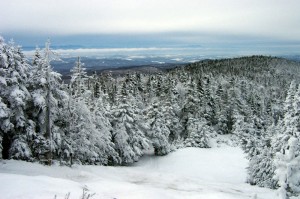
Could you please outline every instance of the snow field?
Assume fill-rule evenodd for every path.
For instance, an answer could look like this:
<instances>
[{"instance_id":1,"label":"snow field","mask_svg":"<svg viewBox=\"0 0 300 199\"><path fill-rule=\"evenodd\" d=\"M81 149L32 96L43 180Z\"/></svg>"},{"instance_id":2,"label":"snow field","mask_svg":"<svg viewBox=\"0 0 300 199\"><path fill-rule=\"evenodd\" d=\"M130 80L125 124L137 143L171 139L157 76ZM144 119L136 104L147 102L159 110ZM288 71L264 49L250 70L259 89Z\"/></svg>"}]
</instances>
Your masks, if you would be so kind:
<instances>
[{"instance_id":1,"label":"snow field","mask_svg":"<svg viewBox=\"0 0 300 199\"><path fill-rule=\"evenodd\" d=\"M89 189L89 193L97 193L92 199L142 199L169 198L180 199L184 198L193 199L251 199L256 193L258 199L272 199L276 198L276 191L257 187L246 184L246 168L248 163L240 149L235 147L223 147L219 148L204 149L196 148L189 148L181 149L166 156L159 157L148 155L144 156L139 162L127 167L82 166L77 165L72 168L56 166L49 167L38 164L12 160L0 162L0 180L2 184L0 187L0 199L23 199L27 198L36 199L53 199L56 194L57 199L64 198L67 193L71 192L70 199L79 199L85 186Z\"/></svg>"}]
</instances>

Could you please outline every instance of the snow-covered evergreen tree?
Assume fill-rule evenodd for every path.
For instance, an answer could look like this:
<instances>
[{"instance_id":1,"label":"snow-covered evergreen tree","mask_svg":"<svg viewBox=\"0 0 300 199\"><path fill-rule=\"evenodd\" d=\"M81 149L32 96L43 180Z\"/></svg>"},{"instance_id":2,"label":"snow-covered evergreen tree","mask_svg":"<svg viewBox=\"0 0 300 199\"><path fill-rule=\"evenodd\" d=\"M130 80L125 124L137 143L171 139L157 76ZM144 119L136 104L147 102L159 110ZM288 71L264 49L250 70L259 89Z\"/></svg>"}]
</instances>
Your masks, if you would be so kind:
<instances>
[{"instance_id":1,"label":"snow-covered evergreen tree","mask_svg":"<svg viewBox=\"0 0 300 199\"><path fill-rule=\"evenodd\" d=\"M130 92L127 87L126 82L124 82L116 101L116 105L113 108L113 118L111 122L113 129L113 135L112 135L115 146L116 151L118 152L123 164L124 163L132 163L138 160L143 154L145 149L149 148L149 141L146 137L143 131L142 124L140 118L136 109L137 107L135 103L134 99L129 92Z\"/></svg>"},{"instance_id":2,"label":"snow-covered evergreen tree","mask_svg":"<svg viewBox=\"0 0 300 199\"><path fill-rule=\"evenodd\" d=\"M6 136L4 135L7 131L7 129L10 129L11 124L9 120L10 111L6 104L5 105L2 101L2 98L0 97L0 129L1 129L0 134L0 144L1 142L0 149L0 159L4 158L2 156L3 153L2 152L4 143L3 142L3 136ZM8 145L11 143L7 143ZM6 149L4 150L8 150L10 149ZM3 86L3 85L4 84L0 85Z\"/></svg>"},{"instance_id":3,"label":"snow-covered evergreen tree","mask_svg":"<svg viewBox=\"0 0 300 199\"><path fill-rule=\"evenodd\" d=\"M292 82L289 89L284 108L285 114L282 122L279 123L280 127L279 131L274 141L275 155L275 178L278 182L280 198L287 198L290 196L298 196L300 193L300 146L299 144L300 128L299 124L300 120L300 86L295 86L295 82Z\"/></svg>"},{"instance_id":4,"label":"snow-covered evergreen tree","mask_svg":"<svg viewBox=\"0 0 300 199\"><path fill-rule=\"evenodd\" d=\"M300 190L300 158L299 153L300 149L299 142L299 138L297 137L292 136L290 137L285 137L285 142L286 142L285 146L281 151L276 153L275 162L275 179L278 180L278 187L279 185L278 193L281 199L287 199L292 196L299 196Z\"/></svg>"},{"instance_id":5,"label":"snow-covered evergreen tree","mask_svg":"<svg viewBox=\"0 0 300 199\"><path fill-rule=\"evenodd\" d=\"M150 139L154 148L154 153L157 155L164 155L168 154L171 150L169 140L170 130L167 125L166 119L163 114L164 110L166 107L160 105L158 101L154 100L153 104L149 107L147 112L148 112L147 116L150 128L149 132L147 132L147 135Z\"/></svg>"},{"instance_id":6,"label":"snow-covered evergreen tree","mask_svg":"<svg viewBox=\"0 0 300 199\"><path fill-rule=\"evenodd\" d=\"M26 86L28 79L30 67L23 54L20 47L16 46L13 42L6 44L0 36L0 81L1 113L0 120L1 118L1 128L0 137L2 137L2 146L6 146L2 150L3 158L14 158L28 160L31 158L31 152L28 146L26 133L31 124L27 118L26 110L28 106L30 98L30 94Z\"/></svg>"},{"instance_id":7,"label":"snow-covered evergreen tree","mask_svg":"<svg viewBox=\"0 0 300 199\"><path fill-rule=\"evenodd\" d=\"M198 105L199 105L199 100L197 96L196 87L196 86L192 79L188 82L187 89L186 99L185 101L182 112L182 119L184 130L183 138L186 139L189 135L189 130L188 132L189 126L190 124L194 124L191 121L197 120L201 118L200 113Z\"/></svg>"},{"instance_id":8,"label":"snow-covered evergreen tree","mask_svg":"<svg viewBox=\"0 0 300 199\"><path fill-rule=\"evenodd\" d=\"M178 101L178 94L175 89L174 87L168 94L168 96L166 100L163 105L165 108L163 109L163 113L165 116L167 125L170 131L169 140L169 142L171 145L172 150L177 148L178 147L182 147L183 137L183 132L184 130L183 125L181 119L181 108Z\"/></svg>"},{"instance_id":9,"label":"snow-covered evergreen tree","mask_svg":"<svg viewBox=\"0 0 300 199\"><path fill-rule=\"evenodd\" d=\"M274 153L274 148L272 145L272 138L277 131L278 133L278 127L274 125L273 125L268 128L268 129L266 133L266 136L261 138L259 146L257 146L257 154L256 154L249 160L248 173L249 174L248 181L250 184L255 185L262 186L260 187L276 188L276 184L277 182L274 178L274 169L275 171L274 158L275 154Z\"/></svg>"},{"instance_id":10,"label":"snow-covered evergreen tree","mask_svg":"<svg viewBox=\"0 0 300 199\"><path fill-rule=\"evenodd\" d=\"M112 140L112 133L113 129L109 120L110 116L107 115L110 114L107 109L109 107L106 107L101 97L100 98L96 99L94 106L93 116L99 138L100 138L100 142L95 143L101 151L100 157L101 159L102 164L107 165L112 165L121 163L121 161L119 155L116 151L115 149L115 145ZM103 96L103 94L100 94L100 96Z\"/></svg>"},{"instance_id":11,"label":"snow-covered evergreen tree","mask_svg":"<svg viewBox=\"0 0 300 199\"><path fill-rule=\"evenodd\" d=\"M80 96L84 90L84 84L87 77L85 70L84 65L81 61L79 56L75 64L75 65L71 70L72 75L71 76L70 85L72 89L72 95L75 96Z\"/></svg>"},{"instance_id":12,"label":"snow-covered evergreen tree","mask_svg":"<svg viewBox=\"0 0 300 199\"><path fill-rule=\"evenodd\" d=\"M185 139L184 144L187 148L188 147L209 148L210 146L209 140L209 136L210 136L214 133L212 129L208 126L206 121L204 118L200 120L200 121L193 118L189 118L188 123L188 130L187 128L188 133L188 137Z\"/></svg>"},{"instance_id":13,"label":"snow-covered evergreen tree","mask_svg":"<svg viewBox=\"0 0 300 199\"><path fill-rule=\"evenodd\" d=\"M66 156L72 156L73 159L79 163L86 164L108 164L108 159L105 146L110 145L110 142L107 142L109 137L107 130L110 129L99 129L100 124L98 124L98 129L96 125L95 119L99 119L99 115L93 115L90 111L86 104L82 100L78 100L73 102L72 106L70 107L71 111L71 117L72 121L70 124L70 139L69 140L70 148Z\"/></svg>"},{"instance_id":14,"label":"snow-covered evergreen tree","mask_svg":"<svg viewBox=\"0 0 300 199\"><path fill-rule=\"evenodd\" d=\"M66 112L64 112L65 107L68 100L68 95L61 82L61 75L53 70L50 64L52 57L51 59L50 42L47 42L44 50L44 54L37 48L34 56L30 79L29 78L28 85L32 97L31 108L27 111L31 114L32 120L36 122L35 130L31 131L30 135L32 139L30 144L33 151L34 156L41 161L45 161L62 155L61 149L62 139L66 131L65 126L67 121Z\"/></svg>"}]
</instances>

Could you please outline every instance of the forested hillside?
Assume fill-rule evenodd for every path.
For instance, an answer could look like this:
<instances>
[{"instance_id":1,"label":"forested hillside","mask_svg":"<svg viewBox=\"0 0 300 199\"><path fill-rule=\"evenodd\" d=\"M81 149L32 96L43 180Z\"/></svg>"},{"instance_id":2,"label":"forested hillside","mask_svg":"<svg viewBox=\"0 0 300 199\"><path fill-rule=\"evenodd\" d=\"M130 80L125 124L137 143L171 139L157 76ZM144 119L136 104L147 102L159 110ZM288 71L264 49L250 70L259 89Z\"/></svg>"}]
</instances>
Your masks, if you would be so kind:
<instances>
[{"instance_id":1,"label":"forested hillside","mask_svg":"<svg viewBox=\"0 0 300 199\"><path fill-rule=\"evenodd\" d=\"M113 78L109 73L88 76L85 71L84 64L78 59L74 66L70 83L65 85L61 79L61 75L52 70L49 43L44 50L37 49L32 63L28 62L21 49L13 43L6 44L1 37L0 47L0 144L1 158L31 161L38 161L45 164L56 162L67 165L74 164L124 165L138 161L148 148L153 148L156 155L165 155L180 147L196 147L207 148L211 147L211 139L221 134L230 134L236 143L242 147L250 161L249 170L249 183L256 185L273 188L280 187L282 195L297 195L300 191L299 125L300 98L299 77L299 63L275 57L257 56L215 60L206 60L173 69L161 74L146 74L132 73L121 77Z\"/></svg>"}]
</instances>

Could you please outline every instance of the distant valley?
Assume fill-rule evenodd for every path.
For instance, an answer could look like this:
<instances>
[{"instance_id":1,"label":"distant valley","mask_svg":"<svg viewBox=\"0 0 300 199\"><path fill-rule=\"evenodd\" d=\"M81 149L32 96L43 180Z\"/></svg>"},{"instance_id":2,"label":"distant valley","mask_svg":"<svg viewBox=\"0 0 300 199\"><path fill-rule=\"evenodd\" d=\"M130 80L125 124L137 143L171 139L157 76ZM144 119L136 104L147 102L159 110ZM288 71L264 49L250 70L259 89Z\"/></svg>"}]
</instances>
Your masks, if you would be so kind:
<instances>
[{"instance_id":1,"label":"distant valley","mask_svg":"<svg viewBox=\"0 0 300 199\"><path fill-rule=\"evenodd\" d=\"M80 58L86 69L86 71L89 75L96 72L97 74L105 72L109 72L116 76L121 75L125 73L131 73L132 71L142 73L146 73L151 74L160 72L169 68L172 68L190 63L200 59L195 57L191 58L187 58L183 59L184 58L164 57L150 57L141 56L137 57L130 57L124 58L126 57L105 58L85 57ZM59 61L52 61L51 63L54 69L55 70L63 75L63 79L70 79L70 70L74 65L78 57L71 57L69 58L63 58Z\"/></svg>"}]
</instances>

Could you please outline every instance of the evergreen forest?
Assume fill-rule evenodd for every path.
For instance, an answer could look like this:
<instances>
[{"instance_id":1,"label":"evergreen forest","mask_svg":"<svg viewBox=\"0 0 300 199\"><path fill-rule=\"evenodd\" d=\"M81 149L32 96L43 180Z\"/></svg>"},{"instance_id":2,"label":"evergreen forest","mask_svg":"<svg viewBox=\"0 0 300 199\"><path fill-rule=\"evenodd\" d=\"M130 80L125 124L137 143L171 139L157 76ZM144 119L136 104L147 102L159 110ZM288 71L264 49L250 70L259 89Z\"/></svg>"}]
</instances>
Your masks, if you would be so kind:
<instances>
[{"instance_id":1,"label":"evergreen forest","mask_svg":"<svg viewBox=\"0 0 300 199\"><path fill-rule=\"evenodd\" d=\"M12 42L7 43L0 36L0 159L12 159L49 164L56 162L62 165L82 164L93 165L127 165L139 161L146 151L153 150L155 155L162 156L183 147L191 147L210 148L213 140L221 136L229 136L232 144L241 147L249 159L248 174L248 182L253 185L275 189L279 189L281 194L291 196L299 196L300 187L300 63L276 57L264 56L252 56L212 60L204 60L169 69L156 74L130 73L116 77L108 73L88 75L79 57L72 69L70 83L63 82L61 74L54 71L51 65L53 58L49 42L44 49L36 49L33 59L29 61L19 46Z\"/></svg>"}]
</instances>

